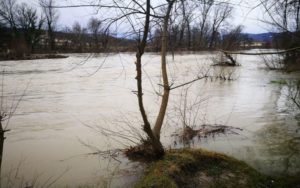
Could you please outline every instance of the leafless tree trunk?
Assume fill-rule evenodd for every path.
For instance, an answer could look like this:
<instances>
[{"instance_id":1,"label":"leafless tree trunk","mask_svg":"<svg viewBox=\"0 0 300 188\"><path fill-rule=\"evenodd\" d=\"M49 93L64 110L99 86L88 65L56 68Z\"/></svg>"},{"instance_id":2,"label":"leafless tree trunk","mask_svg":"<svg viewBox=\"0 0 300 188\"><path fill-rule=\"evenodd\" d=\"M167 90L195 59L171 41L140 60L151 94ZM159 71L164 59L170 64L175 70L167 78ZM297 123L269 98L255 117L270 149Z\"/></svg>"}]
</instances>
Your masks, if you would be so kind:
<instances>
[{"instance_id":1,"label":"leafless tree trunk","mask_svg":"<svg viewBox=\"0 0 300 188\"><path fill-rule=\"evenodd\" d=\"M94 44L94 50L96 50L97 52L99 45L98 47L99 43L99 37L101 25L101 21L100 20L95 18L91 18L89 21L88 25L88 29L89 29L93 36Z\"/></svg>"},{"instance_id":2,"label":"leafless tree trunk","mask_svg":"<svg viewBox=\"0 0 300 188\"><path fill-rule=\"evenodd\" d=\"M107 50L109 42L110 33L109 32L111 31L107 30L103 32L101 36L101 43L104 51Z\"/></svg>"},{"instance_id":3,"label":"leafless tree trunk","mask_svg":"<svg viewBox=\"0 0 300 188\"><path fill-rule=\"evenodd\" d=\"M55 1L53 0L39 0L40 5L42 8L45 15L47 26L49 38L49 43L50 51L53 51L55 48L55 26L57 22L59 16L57 11L54 7L55 5Z\"/></svg>"},{"instance_id":4,"label":"leafless tree trunk","mask_svg":"<svg viewBox=\"0 0 300 188\"><path fill-rule=\"evenodd\" d=\"M161 67L163 82L163 87L164 89L160 108L153 131L154 134L157 139L160 139L160 134L164 119L168 103L170 90L167 71L167 62L166 58L167 52L167 47L168 31L169 21L172 8L175 1L176 0L169 0L168 2L168 6L166 14L164 18L163 29L162 33L161 60Z\"/></svg>"},{"instance_id":5,"label":"leafless tree trunk","mask_svg":"<svg viewBox=\"0 0 300 188\"><path fill-rule=\"evenodd\" d=\"M3 118L1 113L0 116L0 188L1 186L1 171L2 163L3 151L5 136L5 132L6 132L3 127L2 124Z\"/></svg>"},{"instance_id":6,"label":"leafless tree trunk","mask_svg":"<svg viewBox=\"0 0 300 188\"><path fill-rule=\"evenodd\" d=\"M179 34L179 38L177 46L180 48L181 46L182 48L183 38L184 40L185 25L186 24L184 20L183 20L181 24L181 26ZM184 9L183 14L185 17L185 9L183 5L183 11ZM184 6L184 3L183 4Z\"/></svg>"},{"instance_id":7,"label":"leafless tree trunk","mask_svg":"<svg viewBox=\"0 0 300 188\"><path fill-rule=\"evenodd\" d=\"M214 13L214 15L212 25L212 29L210 41L209 46L209 48L214 48L215 46L215 45L219 31L219 29L226 19L227 19L231 16L233 8L227 3L225 2L221 3L219 3L219 4L215 6Z\"/></svg>"},{"instance_id":8,"label":"leafless tree trunk","mask_svg":"<svg viewBox=\"0 0 300 188\"><path fill-rule=\"evenodd\" d=\"M204 34L206 25L208 20L209 14L214 2L214 0L204 0L201 4L200 2L201 19L200 23L200 27L199 44L201 48L205 47L204 40Z\"/></svg>"},{"instance_id":9,"label":"leafless tree trunk","mask_svg":"<svg viewBox=\"0 0 300 188\"><path fill-rule=\"evenodd\" d=\"M146 47L149 30L150 20L150 0L147 0L146 11L146 15L144 28L142 40L139 42L137 51L136 56L136 68L137 74L136 78L137 82L137 87L138 91L137 92L139 108L143 121L144 125L143 126L143 130L144 130L151 141L153 148L153 149L156 153L156 156L159 157L163 155L164 154L164 150L162 145L159 140L159 137L156 137L153 133L151 129L151 126L149 121L144 107L143 98L142 76L142 65L141 60L142 62L142 56L144 53L145 47Z\"/></svg>"},{"instance_id":10,"label":"leafless tree trunk","mask_svg":"<svg viewBox=\"0 0 300 188\"><path fill-rule=\"evenodd\" d=\"M39 17L36 9L31 7L28 5L24 3L22 3L19 7L18 5L17 14L17 22L21 30L21 31L24 35L25 42L26 42L29 54L33 53L36 45L40 40L41 32L44 22L45 21L43 17Z\"/></svg>"},{"instance_id":11,"label":"leafless tree trunk","mask_svg":"<svg viewBox=\"0 0 300 188\"><path fill-rule=\"evenodd\" d=\"M188 17L186 18L187 28L187 49L190 50L191 48L191 28L190 21L190 17Z\"/></svg>"},{"instance_id":12,"label":"leafless tree trunk","mask_svg":"<svg viewBox=\"0 0 300 188\"><path fill-rule=\"evenodd\" d=\"M75 45L78 52L84 52L82 51L86 49L86 42L85 37L86 33L86 29L79 24L79 22L75 22L73 25L72 30L73 35L74 33L73 42L74 40L74 45Z\"/></svg>"}]
</instances>

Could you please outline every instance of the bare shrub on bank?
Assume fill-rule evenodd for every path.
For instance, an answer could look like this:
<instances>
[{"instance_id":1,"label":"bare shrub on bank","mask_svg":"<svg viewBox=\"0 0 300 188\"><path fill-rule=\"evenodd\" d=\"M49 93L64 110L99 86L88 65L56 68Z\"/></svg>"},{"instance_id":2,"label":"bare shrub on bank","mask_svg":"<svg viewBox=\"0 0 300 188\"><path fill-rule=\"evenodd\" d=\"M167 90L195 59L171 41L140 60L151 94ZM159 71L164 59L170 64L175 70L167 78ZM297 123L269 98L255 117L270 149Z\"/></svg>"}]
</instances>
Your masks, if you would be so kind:
<instances>
[{"instance_id":1,"label":"bare shrub on bank","mask_svg":"<svg viewBox=\"0 0 300 188\"><path fill-rule=\"evenodd\" d=\"M283 56L276 54L271 54L269 55L262 55L258 56L262 59L263 64L265 65L267 69L272 70L281 70L285 68L285 65Z\"/></svg>"},{"instance_id":2,"label":"bare shrub on bank","mask_svg":"<svg viewBox=\"0 0 300 188\"><path fill-rule=\"evenodd\" d=\"M297 81L289 84L288 85L288 97L295 106L299 109L300 109L300 80Z\"/></svg>"}]
</instances>

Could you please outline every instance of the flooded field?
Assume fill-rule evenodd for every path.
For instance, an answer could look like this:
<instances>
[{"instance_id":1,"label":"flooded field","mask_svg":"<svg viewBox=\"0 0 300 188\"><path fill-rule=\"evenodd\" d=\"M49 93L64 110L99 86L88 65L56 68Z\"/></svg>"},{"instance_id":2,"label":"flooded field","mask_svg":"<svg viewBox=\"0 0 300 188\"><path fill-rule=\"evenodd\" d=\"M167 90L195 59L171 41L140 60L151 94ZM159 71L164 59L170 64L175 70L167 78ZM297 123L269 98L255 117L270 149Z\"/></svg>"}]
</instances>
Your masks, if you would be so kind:
<instances>
[{"instance_id":1,"label":"flooded field","mask_svg":"<svg viewBox=\"0 0 300 188\"><path fill-rule=\"evenodd\" d=\"M93 55L85 54L73 54L65 59L14 61L0 62L1 70L3 70L3 106L9 111L12 106L20 102L8 125L10 131L6 135L2 165L2 187L17 187L21 184L58 187L87 185L105 187L131 186L143 169L140 164L130 162L117 151L134 144L142 133L136 95L135 64L135 54L130 53ZM300 165L300 138L299 112L287 99L287 85L273 83L279 80L293 81L300 78L299 73L286 73L266 70L261 58L256 56L238 56L237 60L242 65L237 67L211 67L213 54L207 53L176 54L174 58L168 57L170 82L175 86L184 83L202 75L229 75L232 80L214 79L203 79L187 86L172 90L161 139L166 149L180 147L171 135L183 126L183 119L191 126L198 127L204 124L220 124L243 129L235 134L221 134L214 137L194 141L191 147L200 147L224 153L244 161L261 172L274 175L282 175L299 173ZM145 104L148 115L153 123L158 112L160 96L156 94L161 92L160 56L156 54L147 54L143 57L144 69L144 90ZM114 150L107 155L106 150Z\"/></svg>"}]
</instances>

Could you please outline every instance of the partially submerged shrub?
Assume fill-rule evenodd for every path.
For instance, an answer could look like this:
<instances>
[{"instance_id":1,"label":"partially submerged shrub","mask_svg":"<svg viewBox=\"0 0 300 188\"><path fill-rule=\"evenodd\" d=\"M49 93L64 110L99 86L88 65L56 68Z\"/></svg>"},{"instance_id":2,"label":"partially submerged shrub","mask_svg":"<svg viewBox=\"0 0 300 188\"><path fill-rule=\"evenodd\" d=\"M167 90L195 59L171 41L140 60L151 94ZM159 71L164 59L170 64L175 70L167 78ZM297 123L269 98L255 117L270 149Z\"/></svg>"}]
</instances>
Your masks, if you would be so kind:
<instances>
[{"instance_id":1,"label":"partially submerged shrub","mask_svg":"<svg viewBox=\"0 0 300 188\"><path fill-rule=\"evenodd\" d=\"M212 58L213 63L212 66L239 66L239 64L237 62L237 57L235 54L234 56L225 52L218 52L218 53L215 58Z\"/></svg>"},{"instance_id":2,"label":"partially submerged shrub","mask_svg":"<svg viewBox=\"0 0 300 188\"><path fill-rule=\"evenodd\" d=\"M297 52L291 52L287 53L282 53L265 55L261 55L262 60L266 67L270 70L278 70L295 71L300 70L300 58Z\"/></svg>"},{"instance_id":3,"label":"partially submerged shrub","mask_svg":"<svg viewBox=\"0 0 300 188\"><path fill-rule=\"evenodd\" d=\"M300 109L300 80L298 80L298 81L290 83L289 85L288 83L288 95L289 99L293 102L298 109Z\"/></svg>"},{"instance_id":4,"label":"partially submerged shrub","mask_svg":"<svg viewBox=\"0 0 300 188\"><path fill-rule=\"evenodd\" d=\"M285 68L285 65L283 56L276 54L272 54L274 55L262 55L260 56L264 65L270 70L281 70Z\"/></svg>"}]
</instances>

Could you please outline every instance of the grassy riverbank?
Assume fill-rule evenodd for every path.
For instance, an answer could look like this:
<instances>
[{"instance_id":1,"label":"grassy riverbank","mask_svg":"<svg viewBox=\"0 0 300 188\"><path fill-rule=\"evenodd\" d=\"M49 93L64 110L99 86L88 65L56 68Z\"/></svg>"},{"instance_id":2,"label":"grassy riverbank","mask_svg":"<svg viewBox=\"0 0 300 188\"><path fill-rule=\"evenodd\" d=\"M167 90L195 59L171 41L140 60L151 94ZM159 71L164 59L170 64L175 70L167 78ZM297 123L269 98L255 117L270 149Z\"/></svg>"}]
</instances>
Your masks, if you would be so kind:
<instances>
[{"instance_id":1,"label":"grassy riverbank","mask_svg":"<svg viewBox=\"0 0 300 188\"><path fill-rule=\"evenodd\" d=\"M250 167L245 163L222 154L207 151L199 149L196 150L192 149L183 149L181 150L171 150L167 152L164 158L149 165L146 170L145 174L135 186L136 188L149 187L166 187L170 188L181 187L299 187L300 181L294 178L272 178L264 175L258 172L254 169Z\"/></svg>"}]
</instances>

